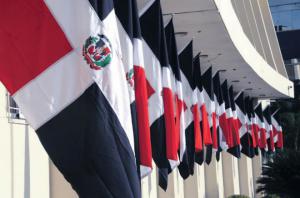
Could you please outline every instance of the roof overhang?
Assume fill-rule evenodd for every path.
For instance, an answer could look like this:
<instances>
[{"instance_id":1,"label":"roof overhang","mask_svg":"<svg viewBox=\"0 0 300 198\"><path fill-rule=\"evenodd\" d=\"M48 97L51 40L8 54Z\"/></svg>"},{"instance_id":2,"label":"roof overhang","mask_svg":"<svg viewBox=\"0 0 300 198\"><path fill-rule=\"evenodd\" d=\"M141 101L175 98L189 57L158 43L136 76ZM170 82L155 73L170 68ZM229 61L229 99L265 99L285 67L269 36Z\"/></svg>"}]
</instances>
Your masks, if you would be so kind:
<instances>
[{"instance_id":1,"label":"roof overhang","mask_svg":"<svg viewBox=\"0 0 300 198\"><path fill-rule=\"evenodd\" d=\"M164 18L173 17L174 24L177 35L178 47L179 51L193 38L194 54L201 52L201 60L202 70L205 71L208 67L213 66L214 73L219 70L222 71L221 76L222 80L228 79L228 82L234 86L236 93L242 90L248 95L259 98L279 98L294 97L293 83L273 69L256 50L244 32L230 0L189 0L185 1L179 0L161 0Z\"/></svg>"}]
</instances>

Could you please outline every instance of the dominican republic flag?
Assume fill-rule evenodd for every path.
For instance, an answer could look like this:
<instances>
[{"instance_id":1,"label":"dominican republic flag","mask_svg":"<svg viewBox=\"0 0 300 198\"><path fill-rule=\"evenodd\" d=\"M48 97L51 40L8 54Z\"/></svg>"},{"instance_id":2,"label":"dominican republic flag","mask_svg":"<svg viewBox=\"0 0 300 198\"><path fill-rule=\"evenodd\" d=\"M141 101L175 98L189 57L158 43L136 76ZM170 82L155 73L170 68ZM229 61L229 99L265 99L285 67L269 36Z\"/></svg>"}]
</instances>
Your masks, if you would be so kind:
<instances>
[{"instance_id":1,"label":"dominican republic flag","mask_svg":"<svg viewBox=\"0 0 300 198\"><path fill-rule=\"evenodd\" d=\"M252 120L253 115L251 110L253 107L253 101L248 95L245 99L245 106L247 117L247 126L248 132L250 136L249 137L249 148L250 156L248 157L254 157L255 153L254 149L255 143L253 123L253 118Z\"/></svg>"},{"instance_id":2,"label":"dominican republic flag","mask_svg":"<svg viewBox=\"0 0 300 198\"><path fill-rule=\"evenodd\" d=\"M265 125L266 127L266 133L267 145L267 149L269 154L273 153L275 150L274 139L273 128L271 120L271 115L270 106L268 105L264 110L263 112Z\"/></svg>"},{"instance_id":3,"label":"dominican republic flag","mask_svg":"<svg viewBox=\"0 0 300 198\"><path fill-rule=\"evenodd\" d=\"M1 41L0 60L0 78L17 103L29 123L36 131L45 149L54 163L80 197L141 197L138 177L134 153L134 142L130 106L130 98L123 64L118 32L118 26L112 1L108 0L100 2L91 0L72 1L74 0L56 1L28 0L30 1L8 1L2 2L0 10ZM21 58L16 58L16 53Z\"/></svg>"},{"instance_id":4,"label":"dominican republic flag","mask_svg":"<svg viewBox=\"0 0 300 198\"><path fill-rule=\"evenodd\" d=\"M206 151L205 162L208 164L210 164L212 157L213 145L217 145L213 143L217 141L217 133L216 118L216 114L214 100L213 80L212 77L212 69L211 67L207 69L202 76L203 90L203 94L205 103L207 108L207 112L209 123L211 134L212 140L212 144L210 144L206 145Z\"/></svg>"},{"instance_id":5,"label":"dominican republic flag","mask_svg":"<svg viewBox=\"0 0 300 198\"><path fill-rule=\"evenodd\" d=\"M224 99L225 103L225 109L226 117L224 115L220 122L221 127L224 133L224 134L228 148L232 148L234 146L233 141L233 132L234 120L233 116L232 107L231 100L230 100L228 84L227 80L225 80L222 84L221 86ZM224 117L227 119L225 120L224 121Z\"/></svg>"},{"instance_id":6,"label":"dominican republic flag","mask_svg":"<svg viewBox=\"0 0 300 198\"><path fill-rule=\"evenodd\" d=\"M278 122L276 118L276 115L277 111L271 115L271 120L273 129L274 137L274 143L276 147L277 148L282 149L283 147L283 137L282 128L280 124Z\"/></svg>"},{"instance_id":7,"label":"dominican republic flag","mask_svg":"<svg viewBox=\"0 0 300 198\"><path fill-rule=\"evenodd\" d=\"M230 129L229 126L230 126L228 121L227 118L227 113L230 117L231 108L228 107L230 107L230 103L228 91L227 80L225 80L221 86L220 82L220 78L219 76L215 76L214 89L215 90L219 89L217 96L218 101L219 105L219 114L218 118L219 122L219 136L220 138L219 143L220 143L219 147L221 150L225 150L228 149L229 137L229 133ZM224 88L223 89L223 84L226 87ZM225 92L225 96L224 94Z\"/></svg>"},{"instance_id":8,"label":"dominican republic flag","mask_svg":"<svg viewBox=\"0 0 300 198\"><path fill-rule=\"evenodd\" d=\"M225 124L221 125L224 129L225 133L224 133L227 145L227 152L238 158L240 157L240 152L239 131L239 124L236 113L233 92L233 87L230 93L230 90L229 92L228 83L226 79L221 86L225 103L226 119L226 126Z\"/></svg>"},{"instance_id":9,"label":"dominican republic flag","mask_svg":"<svg viewBox=\"0 0 300 198\"><path fill-rule=\"evenodd\" d=\"M229 149L232 155L233 154L235 157L240 158L241 156L241 148L240 131L240 127L241 125L237 115L236 106L234 100L233 86L231 85L229 88L229 96L232 113L233 119L232 123L230 126L232 133L232 137L233 147L230 149Z\"/></svg>"},{"instance_id":10,"label":"dominican republic flag","mask_svg":"<svg viewBox=\"0 0 300 198\"><path fill-rule=\"evenodd\" d=\"M195 151L195 155L199 154L202 155L203 153L203 144L202 133L200 125L200 112L198 95L201 94L198 89L197 86L197 80L202 77L200 75L197 75L197 73L199 74L200 68L200 62L199 55L197 55L197 56L193 58L192 72L193 76L192 75L193 79L192 86L191 86L193 90L192 101L192 109L194 121L194 125ZM200 100L202 100L201 97Z\"/></svg>"},{"instance_id":11,"label":"dominican republic flag","mask_svg":"<svg viewBox=\"0 0 300 198\"><path fill-rule=\"evenodd\" d=\"M239 130L240 134L241 148L242 146L241 152L247 156L248 157L252 157L251 150L251 135L249 131L248 130L248 118L245 103L244 93L242 91L238 96L235 101L236 105L237 116L239 120Z\"/></svg>"},{"instance_id":12,"label":"dominican republic flag","mask_svg":"<svg viewBox=\"0 0 300 198\"><path fill-rule=\"evenodd\" d=\"M166 40L168 52L169 62L175 78L175 96L176 112L175 110L176 116L176 131L175 136L177 144L176 151L176 152L180 151L179 152L180 161L182 161L184 153L186 149L185 130L185 120L184 113L186 109L186 105L183 98L183 89L181 79L181 75L179 62L178 57L176 41L174 30L173 20L172 19L166 24L165 29Z\"/></svg>"},{"instance_id":13,"label":"dominican republic flag","mask_svg":"<svg viewBox=\"0 0 300 198\"><path fill-rule=\"evenodd\" d=\"M180 66L181 78L183 93L183 99L186 106L185 115L185 125L186 147L186 151L183 156L183 159L178 167L181 175L185 180L188 176L194 174L195 150L195 140L194 127L193 104L193 90L192 86L194 82L193 79L193 46L191 40L187 45L179 54L179 62Z\"/></svg>"},{"instance_id":14,"label":"dominican republic flag","mask_svg":"<svg viewBox=\"0 0 300 198\"><path fill-rule=\"evenodd\" d=\"M258 145L262 152L264 153L267 149L266 129L266 128L263 114L262 105L260 102L257 107L255 109L255 114L257 118L257 124L259 129L258 138Z\"/></svg>"},{"instance_id":15,"label":"dominican republic flag","mask_svg":"<svg viewBox=\"0 0 300 198\"><path fill-rule=\"evenodd\" d=\"M147 85L144 68L143 47L142 45L141 34L139 19L137 9L136 0L128 0L120 1L114 0L115 10L118 19L119 27L119 32L122 54L122 59L126 74L126 78L131 101L131 107L133 126L135 137L135 150L137 162L140 166L141 177L148 175L152 169L152 157L150 133L148 105Z\"/></svg>"},{"instance_id":16,"label":"dominican republic flag","mask_svg":"<svg viewBox=\"0 0 300 198\"><path fill-rule=\"evenodd\" d=\"M254 107L252 108L253 118L253 124L254 136L256 144L255 149L255 155L259 155L259 136L260 130L258 129L260 129L258 121L259 118L258 117L255 110L257 108L258 104L257 103L256 107Z\"/></svg>"},{"instance_id":17,"label":"dominican republic flag","mask_svg":"<svg viewBox=\"0 0 300 198\"><path fill-rule=\"evenodd\" d=\"M257 116L255 115L254 104L254 100L252 97L250 100L249 110L251 115L251 129L252 141L253 151L255 155L259 155L258 148L258 133L259 129L257 123Z\"/></svg>"},{"instance_id":18,"label":"dominican republic flag","mask_svg":"<svg viewBox=\"0 0 300 198\"><path fill-rule=\"evenodd\" d=\"M175 167L178 164L177 143L175 136L175 121L174 100L172 88L172 74L168 59L168 55L162 16L160 4L159 0L148 2L140 14L140 21L142 32L142 36L144 40L144 55L146 75L148 82L148 97L151 131L151 137L153 157L159 169L164 170L163 172L159 172L160 176L160 181L166 180L168 178L162 179L167 175L165 170ZM159 184L163 187L163 182Z\"/></svg>"},{"instance_id":19,"label":"dominican republic flag","mask_svg":"<svg viewBox=\"0 0 300 198\"><path fill-rule=\"evenodd\" d=\"M167 45L169 63L171 67L172 71L172 89L174 94L175 124L175 130L172 137L167 137L173 145L169 145L171 150L170 151L175 154L179 153L180 157L180 162L183 158L183 155L185 151L186 147L184 128L184 113L185 109L183 99L181 80L181 76L180 72L178 56L177 51L176 40L174 32L173 22L171 18L165 26L166 45ZM172 169L176 167L175 163L173 166L169 168L159 169L159 185L163 188L161 189L167 190L168 182L168 176L172 171ZM178 163L179 165L179 160Z\"/></svg>"},{"instance_id":20,"label":"dominican republic flag","mask_svg":"<svg viewBox=\"0 0 300 198\"><path fill-rule=\"evenodd\" d=\"M224 101L221 87L220 78L219 72L217 72L213 78L214 92L214 98L216 109L216 117L217 137L217 141L214 141L213 144L213 148L217 149L216 158L218 162L220 158L220 154L222 150L227 148L227 144L226 142L225 135L223 132L224 124L223 127L222 129L220 126L221 119L223 123L222 123L223 125L225 120L225 122L227 126L226 119L225 103ZM213 136L213 141L216 137Z\"/></svg>"},{"instance_id":21,"label":"dominican republic flag","mask_svg":"<svg viewBox=\"0 0 300 198\"><path fill-rule=\"evenodd\" d=\"M200 113L200 124L201 128L200 129L202 133L202 141L204 146L211 145L212 145L212 141L209 123L208 116L204 99L204 95L202 81L201 74L200 55L199 53L194 59L194 69L193 73L194 77L194 82L196 86L195 90L197 94L198 103L198 107L200 110L199 115ZM202 149L202 151L195 153L195 161L200 165L202 165L204 161L204 149Z\"/></svg>"}]
</instances>

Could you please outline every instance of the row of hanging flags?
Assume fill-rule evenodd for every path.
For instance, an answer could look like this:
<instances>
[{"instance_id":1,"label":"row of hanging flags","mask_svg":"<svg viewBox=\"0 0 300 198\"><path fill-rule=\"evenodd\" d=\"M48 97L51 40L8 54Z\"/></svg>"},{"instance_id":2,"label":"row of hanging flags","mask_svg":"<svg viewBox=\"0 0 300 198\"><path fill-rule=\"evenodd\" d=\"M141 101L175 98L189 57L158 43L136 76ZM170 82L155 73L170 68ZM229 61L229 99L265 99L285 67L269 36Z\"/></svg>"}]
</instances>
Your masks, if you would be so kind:
<instances>
[{"instance_id":1,"label":"row of hanging flags","mask_svg":"<svg viewBox=\"0 0 300 198\"><path fill-rule=\"evenodd\" d=\"M30 124L36 131L42 144L52 160L80 197L141 197L140 186L140 178L149 175L153 168L153 159L159 170L159 185L166 190L168 174L177 166L181 175L185 179L194 173L194 164L210 163L213 157L219 160L221 151L227 151L239 159L242 153L249 157L257 156L259 148L264 152L283 147L282 129L268 107L263 110L260 103L254 108L253 99L241 92L234 98L234 89L227 81L221 82L219 72L213 75L211 67L201 74L200 56L193 56L193 41L189 42L184 49L178 52L172 19L168 23L164 24L159 0L150 1L138 14L136 0L66 0L62 1L48 0L32 0L28 1L3 1L0 10L0 79L17 103Z\"/></svg>"}]
</instances>

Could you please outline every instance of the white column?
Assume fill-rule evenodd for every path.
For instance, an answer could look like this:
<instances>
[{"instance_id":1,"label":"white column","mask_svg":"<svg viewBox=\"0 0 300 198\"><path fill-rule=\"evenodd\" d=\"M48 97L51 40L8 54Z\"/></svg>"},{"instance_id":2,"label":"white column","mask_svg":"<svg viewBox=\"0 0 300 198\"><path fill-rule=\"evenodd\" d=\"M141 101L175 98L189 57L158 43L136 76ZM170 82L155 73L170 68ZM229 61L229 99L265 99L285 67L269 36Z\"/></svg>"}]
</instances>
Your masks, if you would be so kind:
<instances>
[{"instance_id":1,"label":"white column","mask_svg":"<svg viewBox=\"0 0 300 198\"><path fill-rule=\"evenodd\" d=\"M27 133L28 137L29 155L30 167L28 175L29 175L30 179L30 198L48 198L50 197L49 164L49 160L48 156L46 152L42 146L38 138L36 133L31 127L27 126L25 132Z\"/></svg>"},{"instance_id":2,"label":"white column","mask_svg":"<svg viewBox=\"0 0 300 198\"><path fill-rule=\"evenodd\" d=\"M195 163L194 171L194 175L193 176L189 176L185 181L184 179L184 194L186 198L205 198L205 176L204 165L201 166Z\"/></svg>"},{"instance_id":3,"label":"white column","mask_svg":"<svg viewBox=\"0 0 300 198\"><path fill-rule=\"evenodd\" d=\"M223 152L222 153L223 173L224 189L225 197L231 196L232 195L236 195L240 194L239 177L238 163L238 159L233 156L225 151Z\"/></svg>"},{"instance_id":4,"label":"white column","mask_svg":"<svg viewBox=\"0 0 300 198\"><path fill-rule=\"evenodd\" d=\"M206 197L209 198L214 198L218 197L219 198L223 198L224 196L223 174L222 165L222 156L220 156L220 158L219 162L215 159L215 155L213 155L212 158L210 165L205 164L205 184Z\"/></svg>"},{"instance_id":5,"label":"white column","mask_svg":"<svg viewBox=\"0 0 300 198\"><path fill-rule=\"evenodd\" d=\"M198 166L200 165L196 165L196 170L197 178L198 184L197 182L198 196L200 198L204 198L206 197L205 186L206 185L205 182L205 170L204 165Z\"/></svg>"},{"instance_id":6,"label":"white column","mask_svg":"<svg viewBox=\"0 0 300 198\"><path fill-rule=\"evenodd\" d=\"M12 165L13 171L12 175L13 183L12 181L13 189L13 198L17 198L22 197L29 198L28 192L29 190L27 186L31 184L25 183L25 132L24 127L23 125L11 124L10 131L9 131L12 135ZM28 178L26 175L26 179L28 183ZM27 164L28 163L28 159L26 159Z\"/></svg>"},{"instance_id":7,"label":"white column","mask_svg":"<svg viewBox=\"0 0 300 198\"><path fill-rule=\"evenodd\" d=\"M184 189L183 180L181 177L179 172L177 168L176 167L168 177L168 187L166 192L158 186L158 197L169 198L184 198Z\"/></svg>"},{"instance_id":8,"label":"white column","mask_svg":"<svg viewBox=\"0 0 300 198\"><path fill-rule=\"evenodd\" d=\"M241 155L241 159L238 160L239 168L239 173L240 179L239 177L240 185L240 190L242 195L246 195L250 197L254 197L255 193L253 187L254 183L253 179L252 166L252 159L248 158L243 154Z\"/></svg>"},{"instance_id":9,"label":"white column","mask_svg":"<svg viewBox=\"0 0 300 198\"><path fill-rule=\"evenodd\" d=\"M0 137L0 189L0 197L6 198L12 198L13 196L13 178L12 161L13 163L12 154L12 133L10 133L10 126L6 117L6 101L5 90L1 83L0 84Z\"/></svg>"},{"instance_id":10,"label":"white column","mask_svg":"<svg viewBox=\"0 0 300 198\"><path fill-rule=\"evenodd\" d=\"M254 157L252 160L253 175L254 185L254 191L256 192L257 187L256 180L260 177L262 170L262 157L260 152L259 151L259 155ZM262 197L262 195L261 194L257 194L256 197Z\"/></svg>"},{"instance_id":11,"label":"white column","mask_svg":"<svg viewBox=\"0 0 300 198\"><path fill-rule=\"evenodd\" d=\"M153 164L153 168L152 173L148 176L142 179L141 182L142 194L142 198L157 198L158 196L158 191L157 172L156 167L154 161Z\"/></svg>"}]
</instances>

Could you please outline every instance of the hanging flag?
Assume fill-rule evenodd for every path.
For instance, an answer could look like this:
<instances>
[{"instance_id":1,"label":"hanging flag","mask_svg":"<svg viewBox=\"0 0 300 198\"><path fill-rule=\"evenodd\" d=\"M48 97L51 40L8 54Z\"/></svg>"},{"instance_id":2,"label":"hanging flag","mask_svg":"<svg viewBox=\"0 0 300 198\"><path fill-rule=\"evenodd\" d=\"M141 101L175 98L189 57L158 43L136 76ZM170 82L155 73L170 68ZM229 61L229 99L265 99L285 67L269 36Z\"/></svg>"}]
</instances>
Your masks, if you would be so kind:
<instances>
[{"instance_id":1,"label":"hanging flag","mask_svg":"<svg viewBox=\"0 0 300 198\"><path fill-rule=\"evenodd\" d=\"M283 149L283 130L281 125L279 125L279 129L277 137L276 147L280 149Z\"/></svg>"},{"instance_id":2,"label":"hanging flag","mask_svg":"<svg viewBox=\"0 0 300 198\"><path fill-rule=\"evenodd\" d=\"M227 145L224 132L223 133L223 129L224 127L226 131L229 128L227 128L226 118L225 103L223 99L222 88L221 90L220 76L218 71L213 78L214 94L214 99L216 111L216 120L217 134L214 135L218 136L216 137L215 138L213 133L213 149L214 147L217 151L216 156L217 161L219 161L220 157L220 154L223 149L227 149L228 146ZM224 121L226 124L225 123L226 127L224 125ZM221 127L221 122L222 124L223 127ZM217 142L216 140L217 138Z\"/></svg>"},{"instance_id":3,"label":"hanging flag","mask_svg":"<svg viewBox=\"0 0 300 198\"><path fill-rule=\"evenodd\" d=\"M212 69L210 66L210 68L206 70L202 76L203 90L204 100L207 108L207 112L209 121L210 129L211 133L211 137L214 137L214 134L217 134L216 127L216 116L214 100L214 95L212 77ZM217 140L215 139L214 141L212 138L212 144L210 144L206 145L206 151L205 162L208 164L210 164L212 157L213 146L213 142Z\"/></svg>"},{"instance_id":4,"label":"hanging flag","mask_svg":"<svg viewBox=\"0 0 300 198\"><path fill-rule=\"evenodd\" d=\"M264 110L263 112L265 125L266 127L266 133L267 145L267 149L269 154L273 153L275 150L274 142L273 129L271 119L270 106L268 105Z\"/></svg>"},{"instance_id":5,"label":"hanging flag","mask_svg":"<svg viewBox=\"0 0 300 198\"><path fill-rule=\"evenodd\" d=\"M234 146L233 143L233 131L234 121L233 116L232 107L229 94L229 90L227 80L225 80L222 85L222 91L225 103L226 119L227 120L222 120L222 124L221 126L224 132L226 140L226 142L228 146L228 148L232 148Z\"/></svg>"},{"instance_id":6,"label":"hanging flag","mask_svg":"<svg viewBox=\"0 0 300 198\"><path fill-rule=\"evenodd\" d=\"M136 4L136 0L128 0L120 1L114 0L115 10L120 25L119 32L122 54L122 59L125 69L128 88L131 100L131 111L133 123L133 127L135 134L135 149L137 164L141 166L139 171L142 178L151 173L152 167L152 156L150 134L149 119L147 89L146 79L144 70L143 49L141 37L141 33L139 21Z\"/></svg>"},{"instance_id":7,"label":"hanging flag","mask_svg":"<svg viewBox=\"0 0 300 198\"><path fill-rule=\"evenodd\" d=\"M173 73L171 78L172 88L174 94L174 98L175 120L175 129L174 134L170 137L166 137L172 140L172 145L168 145L172 150L170 151L177 155L178 151L180 156L180 161L182 161L186 146L184 128L184 106L182 90L181 79L179 64L176 44L176 40L174 32L173 22L172 19L166 24L165 28L166 42L169 62ZM166 192L168 184L168 176L172 171L172 169L176 167L175 163L173 166L169 168L159 169L159 184Z\"/></svg>"},{"instance_id":8,"label":"hanging flag","mask_svg":"<svg viewBox=\"0 0 300 198\"><path fill-rule=\"evenodd\" d=\"M258 136L259 128L257 122L257 116L255 114L254 105L254 101L253 97L250 101L249 112L250 110L251 120L251 132L253 148L253 151L255 155L259 155L258 148Z\"/></svg>"},{"instance_id":9,"label":"hanging flag","mask_svg":"<svg viewBox=\"0 0 300 198\"><path fill-rule=\"evenodd\" d=\"M181 175L185 180L188 176L194 174L195 150L195 146L194 123L194 119L192 110L193 102L193 97L191 97L194 93L192 88L193 82L193 46L191 41L179 54L178 58L179 58L180 69L181 75L181 79L183 91L183 96L184 102L186 106L185 117L185 125L186 147L186 151L184 154L183 159L178 167Z\"/></svg>"},{"instance_id":10,"label":"hanging flag","mask_svg":"<svg viewBox=\"0 0 300 198\"><path fill-rule=\"evenodd\" d=\"M274 114L272 114L271 117L271 122L273 130L273 133L274 145L277 146L279 131L280 133L280 126L277 121L274 117Z\"/></svg>"},{"instance_id":11,"label":"hanging flag","mask_svg":"<svg viewBox=\"0 0 300 198\"><path fill-rule=\"evenodd\" d=\"M271 116L271 120L273 128L274 138L274 143L276 148L282 149L283 147L283 138L282 127L279 123L278 120L279 120L277 115L279 114L277 114L279 110L278 108Z\"/></svg>"},{"instance_id":12,"label":"hanging flag","mask_svg":"<svg viewBox=\"0 0 300 198\"><path fill-rule=\"evenodd\" d=\"M238 96L235 101L236 105L237 116L239 120L239 124L240 126L239 128L240 134L241 148L242 146L241 152L247 156L248 157L252 157L251 150L250 151L251 141L250 143L251 136L248 130L248 119L245 101L244 94L242 91Z\"/></svg>"},{"instance_id":13,"label":"hanging flag","mask_svg":"<svg viewBox=\"0 0 300 198\"><path fill-rule=\"evenodd\" d=\"M167 171L169 168L173 168L178 164L177 143L174 133L176 132L175 127L175 123L174 104L171 77L171 69L169 64L162 16L160 4L159 0L147 3L140 16L140 21L142 33L142 36L145 42L144 45L144 53L146 74L148 82L148 90L151 131L151 135L153 158L160 170L159 173L159 183L161 187L165 189L167 184Z\"/></svg>"},{"instance_id":14,"label":"hanging flag","mask_svg":"<svg viewBox=\"0 0 300 198\"><path fill-rule=\"evenodd\" d=\"M193 83L191 86L193 90L192 101L192 109L194 121L194 126L195 150L195 154L200 153L202 153L203 149L203 145L202 134L200 126L200 115L198 103L198 93L197 84L198 78L202 77L200 76L198 76L196 72L195 67L197 67L197 70L200 70L200 61L199 56L197 56L193 58L192 69L193 79Z\"/></svg>"},{"instance_id":15,"label":"hanging flag","mask_svg":"<svg viewBox=\"0 0 300 198\"><path fill-rule=\"evenodd\" d=\"M198 54L194 59L194 68L193 75L194 73L196 87L195 90L197 94L198 103L198 107L200 110L199 114L200 116L200 127L202 134L202 141L204 146L211 145L212 145L212 140L209 123L208 116L204 99L203 89L202 82L201 73L200 58L200 54ZM203 149L199 152L195 153L195 161L200 165L202 165L204 161L204 149Z\"/></svg>"},{"instance_id":16,"label":"hanging flag","mask_svg":"<svg viewBox=\"0 0 300 198\"><path fill-rule=\"evenodd\" d=\"M253 108L253 104L251 99L248 95L245 99L246 119L247 117L247 128L249 136L247 137L249 137L248 141L249 147L248 146L249 152L249 157L253 158L255 155L254 147L255 143L253 123L252 114L251 109Z\"/></svg>"},{"instance_id":17,"label":"hanging flag","mask_svg":"<svg viewBox=\"0 0 300 198\"><path fill-rule=\"evenodd\" d=\"M257 117L257 124L259 129L258 138L258 145L262 152L264 154L267 148L266 132L266 128L263 115L262 105L260 102L257 107L255 109L255 114Z\"/></svg>"},{"instance_id":18,"label":"hanging flag","mask_svg":"<svg viewBox=\"0 0 300 198\"><path fill-rule=\"evenodd\" d=\"M256 144L255 149L255 155L259 155L259 136L260 130L259 125L259 121L258 121L259 119L255 111L255 110L257 106L255 107L253 107L252 110L253 118L253 122L254 136Z\"/></svg>"},{"instance_id":19,"label":"hanging flag","mask_svg":"<svg viewBox=\"0 0 300 198\"><path fill-rule=\"evenodd\" d=\"M241 144L240 137L240 133L239 131L241 126L240 122L238 118L234 96L233 86L231 86L230 85L229 90L230 108L232 112L232 122L231 120L229 121L230 125L230 129L232 136L231 134L232 140L232 148L228 149L228 153L229 152L237 158L240 158L241 154L241 150L240 146Z\"/></svg>"},{"instance_id":20,"label":"hanging flag","mask_svg":"<svg viewBox=\"0 0 300 198\"><path fill-rule=\"evenodd\" d=\"M176 146L178 152L178 148L179 150L180 161L182 161L184 153L186 149L185 130L185 121L184 112L186 108L183 97L183 90L182 86L180 69L177 50L176 40L175 36L173 23L173 19L172 19L166 24L165 29L166 41L167 45L169 61L174 75L175 77L175 83L176 91L175 95L176 107L176 131L175 136L176 134L177 148Z\"/></svg>"},{"instance_id":21,"label":"hanging flag","mask_svg":"<svg viewBox=\"0 0 300 198\"><path fill-rule=\"evenodd\" d=\"M216 83L214 83L217 87L213 88L215 89L219 89L219 95L218 99L219 103L219 118L220 132L221 132L219 136L221 137L220 140L220 147L222 150L226 150L228 149L229 141L228 142L229 136L229 123L227 120L227 114L230 116L231 109L229 108L230 106L230 101L228 95L227 79L224 82L222 85L220 84L220 80L216 79ZM226 86L225 89L224 87L223 89L223 85ZM225 92L225 96L224 94Z\"/></svg>"},{"instance_id":22,"label":"hanging flag","mask_svg":"<svg viewBox=\"0 0 300 198\"><path fill-rule=\"evenodd\" d=\"M100 4L92 0L73 1L69 0L61 1L53 1L32 0L16 2L12 1L3 2L0 9L0 25L4 31L0 32L1 49L7 49L0 51L0 79L14 98L30 125L35 129L40 140L51 159L80 197L141 197L138 177L134 155L134 142L128 90L124 67L121 58L121 52L118 33L118 27L114 13L113 1L104 1ZM21 59L15 58L17 51ZM65 13L69 13L67 18Z\"/></svg>"},{"instance_id":23,"label":"hanging flag","mask_svg":"<svg viewBox=\"0 0 300 198\"><path fill-rule=\"evenodd\" d=\"M222 85L222 90L225 103L226 115L227 131L225 134L227 145L228 147L227 152L238 158L240 157L240 148L239 131L239 127L240 127L238 118L237 117L233 93L233 87L228 88L228 84L226 79Z\"/></svg>"}]
</instances>

